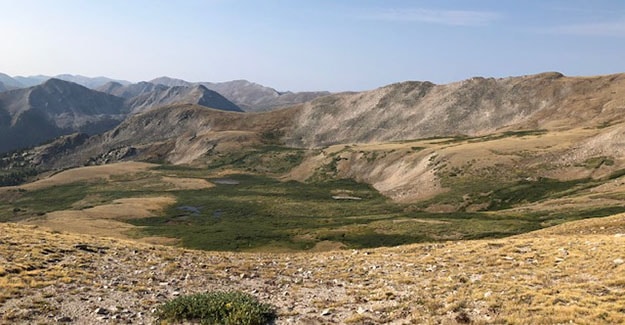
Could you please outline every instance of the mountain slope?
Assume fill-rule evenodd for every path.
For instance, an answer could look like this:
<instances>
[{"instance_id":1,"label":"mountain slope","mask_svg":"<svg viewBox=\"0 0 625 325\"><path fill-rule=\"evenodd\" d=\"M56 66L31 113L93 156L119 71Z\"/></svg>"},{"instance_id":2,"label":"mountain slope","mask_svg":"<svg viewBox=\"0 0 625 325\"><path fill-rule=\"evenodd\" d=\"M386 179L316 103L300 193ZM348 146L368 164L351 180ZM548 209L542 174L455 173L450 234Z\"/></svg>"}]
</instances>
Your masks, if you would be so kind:
<instances>
[{"instance_id":1,"label":"mountain slope","mask_svg":"<svg viewBox=\"0 0 625 325\"><path fill-rule=\"evenodd\" d=\"M212 109L197 105L181 104L183 105L164 106L130 116L115 128L103 134L92 137L82 145L65 155L61 155L49 161L43 168L61 168L80 165L125 160L167 161L173 163L197 163L218 145L229 144L228 153L243 147L247 148L262 144L267 141L274 141L274 138L268 139L272 134L285 134L293 121L293 111L283 110L258 115ZM32 160L39 160L37 152L40 150L34 149L32 153Z\"/></svg>"},{"instance_id":2,"label":"mountain slope","mask_svg":"<svg viewBox=\"0 0 625 325\"><path fill-rule=\"evenodd\" d=\"M133 114L162 106L174 104L195 104L216 109L227 111L242 112L240 108L216 92L212 91L201 85L189 87L178 86L170 87L164 87L161 85L156 85L152 87L139 84L135 88L139 88L136 92L141 94L131 98L127 101L127 105L131 107ZM146 90L153 89L150 91Z\"/></svg>"},{"instance_id":3,"label":"mountain slope","mask_svg":"<svg viewBox=\"0 0 625 325\"><path fill-rule=\"evenodd\" d=\"M0 152L3 152L34 145L61 135L79 131L92 134L102 132L112 127L120 122L126 114L126 109L121 98L94 91L75 84L57 79L50 79L41 85L25 89L21 89L0 93L0 148Z\"/></svg>"},{"instance_id":4,"label":"mountain slope","mask_svg":"<svg viewBox=\"0 0 625 325\"><path fill-rule=\"evenodd\" d=\"M614 121L623 121L622 110L625 106L625 75L618 75L584 78L565 77L557 73L547 73L532 76L497 79L475 78L445 85L436 85L426 82L405 82L387 86L371 91L331 95L299 106L301 112L289 145L315 147L341 143L390 141L456 135L482 135L505 129L553 129L584 126L593 127Z\"/></svg>"}]
</instances>

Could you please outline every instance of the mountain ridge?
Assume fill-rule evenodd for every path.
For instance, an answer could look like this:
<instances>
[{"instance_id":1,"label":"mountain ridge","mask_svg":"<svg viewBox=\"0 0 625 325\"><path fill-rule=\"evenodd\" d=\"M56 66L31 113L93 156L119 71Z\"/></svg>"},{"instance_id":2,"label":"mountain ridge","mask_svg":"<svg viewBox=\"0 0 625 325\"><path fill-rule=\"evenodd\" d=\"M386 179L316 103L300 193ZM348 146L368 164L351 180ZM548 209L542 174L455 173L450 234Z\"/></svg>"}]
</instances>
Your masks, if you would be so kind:
<instances>
[{"instance_id":1,"label":"mountain ridge","mask_svg":"<svg viewBox=\"0 0 625 325\"><path fill-rule=\"evenodd\" d=\"M530 129L551 128L565 128L573 123L580 123L586 126L592 126L616 120L621 120L619 108L625 107L625 74L619 74L595 77L566 77L558 73L544 73L531 76L502 78L474 78L444 85L436 85L426 82L402 82L363 92L331 95L297 106L301 111L298 124L300 128L287 144L312 147L348 142L390 141L431 137L459 135L477 136L511 127Z\"/></svg>"},{"instance_id":2,"label":"mountain ridge","mask_svg":"<svg viewBox=\"0 0 625 325\"><path fill-rule=\"evenodd\" d=\"M107 77L88 77L80 75L62 74L53 77L41 75L25 77L21 76L11 77L5 74L0 74L0 82L4 81L5 86L9 89L20 88L26 88L38 85L51 78L55 78L73 82L92 89L105 92L126 98L131 97L129 93L138 93L139 89L147 87L146 83L171 87L192 87L196 85L202 85L226 98L245 111L253 112L270 110L299 103L330 94L330 92L322 91L293 92L289 91L281 92L269 87L245 80L236 80L224 82L190 82L180 79L163 76L147 81L142 81L135 83L123 80L112 79ZM112 88L114 84L131 87L123 89L122 93L115 94L116 90Z\"/></svg>"},{"instance_id":3,"label":"mountain ridge","mask_svg":"<svg viewBox=\"0 0 625 325\"><path fill-rule=\"evenodd\" d=\"M245 111L250 112L260 112L283 107L307 101L319 97L328 95L331 93L326 91L292 92L280 92L272 88L242 79L223 82L198 82L194 83L164 76L150 80L151 83L160 84L168 86L180 86L203 85L209 89L217 92L239 106Z\"/></svg>"},{"instance_id":4,"label":"mountain ridge","mask_svg":"<svg viewBox=\"0 0 625 325\"><path fill-rule=\"evenodd\" d=\"M478 77L445 85L436 85L430 82L420 82L410 81L392 84L369 91L334 94L279 110L277 114L270 112L253 114L245 120L269 121L279 116L285 121L268 123L281 126L276 130L253 127L248 130L239 128L236 123L222 125L221 130L265 132L275 134L279 142L285 145L302 148L316 148L344 143L364 143L412 140L422 138L460 136L478 136L510 130L558 130L570 127L594 127L616 123L623 121L621 111L625 106L625 74L591 77L566 77L559 73L543 73L538 75L494 79ZM126 129L137 129L141 135L141 127L126 125ZM138 85L153 89L151 82ZM204 132L200 129L189 129L184 132ZM135 87L131 85L116 88Z\"/></svg>"}]
</instances>

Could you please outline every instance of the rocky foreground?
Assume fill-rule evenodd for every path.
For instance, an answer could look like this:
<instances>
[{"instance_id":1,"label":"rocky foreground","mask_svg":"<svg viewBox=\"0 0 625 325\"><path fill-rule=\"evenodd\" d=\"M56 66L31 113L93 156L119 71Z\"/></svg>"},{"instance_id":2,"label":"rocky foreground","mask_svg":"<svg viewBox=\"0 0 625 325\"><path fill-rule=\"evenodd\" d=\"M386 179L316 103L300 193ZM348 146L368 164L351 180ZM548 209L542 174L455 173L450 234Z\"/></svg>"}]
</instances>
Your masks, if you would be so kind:
<instances>
[{"instance_id":1,"label":"rocky foreground","mask_svg":"<svg viewBox=\"0 0 625 325\"><path fill-rule=\"evenodd\" d=\"M625 323L625 215L581 221L507 239L436 243L367 250L346 250L324 253L264 254L204 252L77 235L47 232L31 226L0 224L0 323L152 324L156 321L153 312L158 305L177 296L213 290L239 290L254 294L260 301L274 304L278 314L277 324L353 323L358 324L417 324L496 323L534 324L570 323L585 324Z\"/></svg>"}]
</instances>

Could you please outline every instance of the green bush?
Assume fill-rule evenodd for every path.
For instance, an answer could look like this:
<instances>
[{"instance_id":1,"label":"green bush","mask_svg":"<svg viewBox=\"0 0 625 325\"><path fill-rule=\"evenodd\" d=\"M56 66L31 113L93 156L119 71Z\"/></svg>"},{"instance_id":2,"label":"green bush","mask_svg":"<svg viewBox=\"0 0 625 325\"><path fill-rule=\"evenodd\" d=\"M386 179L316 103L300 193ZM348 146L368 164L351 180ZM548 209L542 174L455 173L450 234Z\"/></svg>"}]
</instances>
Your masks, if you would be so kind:
<instances>
[{"instance_id":1,"label":"green bush","mask_svg":"<svg viewBox=\"0 0 625 325\"><path fill-rule=\"evenodd\" d=\"M167 322L194 321L198 321L202 324L221 324L226 325L231 324L254 325L258 325L271 323L276 317L274 309L268 304L260 303L254 296L238 291L232 291L230 292L210 292L178 297L163 304L157 310L157 316L159 320Z\"/></svg>"}]
</instances>

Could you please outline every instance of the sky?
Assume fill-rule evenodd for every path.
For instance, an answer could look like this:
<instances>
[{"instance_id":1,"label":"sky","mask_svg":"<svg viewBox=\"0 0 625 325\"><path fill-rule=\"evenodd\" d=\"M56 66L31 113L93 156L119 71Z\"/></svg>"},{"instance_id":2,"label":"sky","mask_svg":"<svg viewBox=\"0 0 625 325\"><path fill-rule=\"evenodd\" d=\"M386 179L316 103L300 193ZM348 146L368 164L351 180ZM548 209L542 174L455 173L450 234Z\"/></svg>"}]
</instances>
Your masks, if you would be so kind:
<instances>
[{"instance_id":1,"label":"sky","mask_svg":"<svg viewBox=\"0 0 625 325\"><path fill-rule=\"evenodd\" d=\"M381 0L125 0L0 0L0 71L12 76L78 74L92 77L103 76L135 82L166 76L192 81L218 82L245 79L281 90L303 91L307 90L354 91L372 89L391 83L409 80L431 81L440 84L462 80L476 76L501 77L525 75L556 70L567 75L595 75L625 72L625 0L439 0L435 1Z\"/></svg>"}]
</instances>

